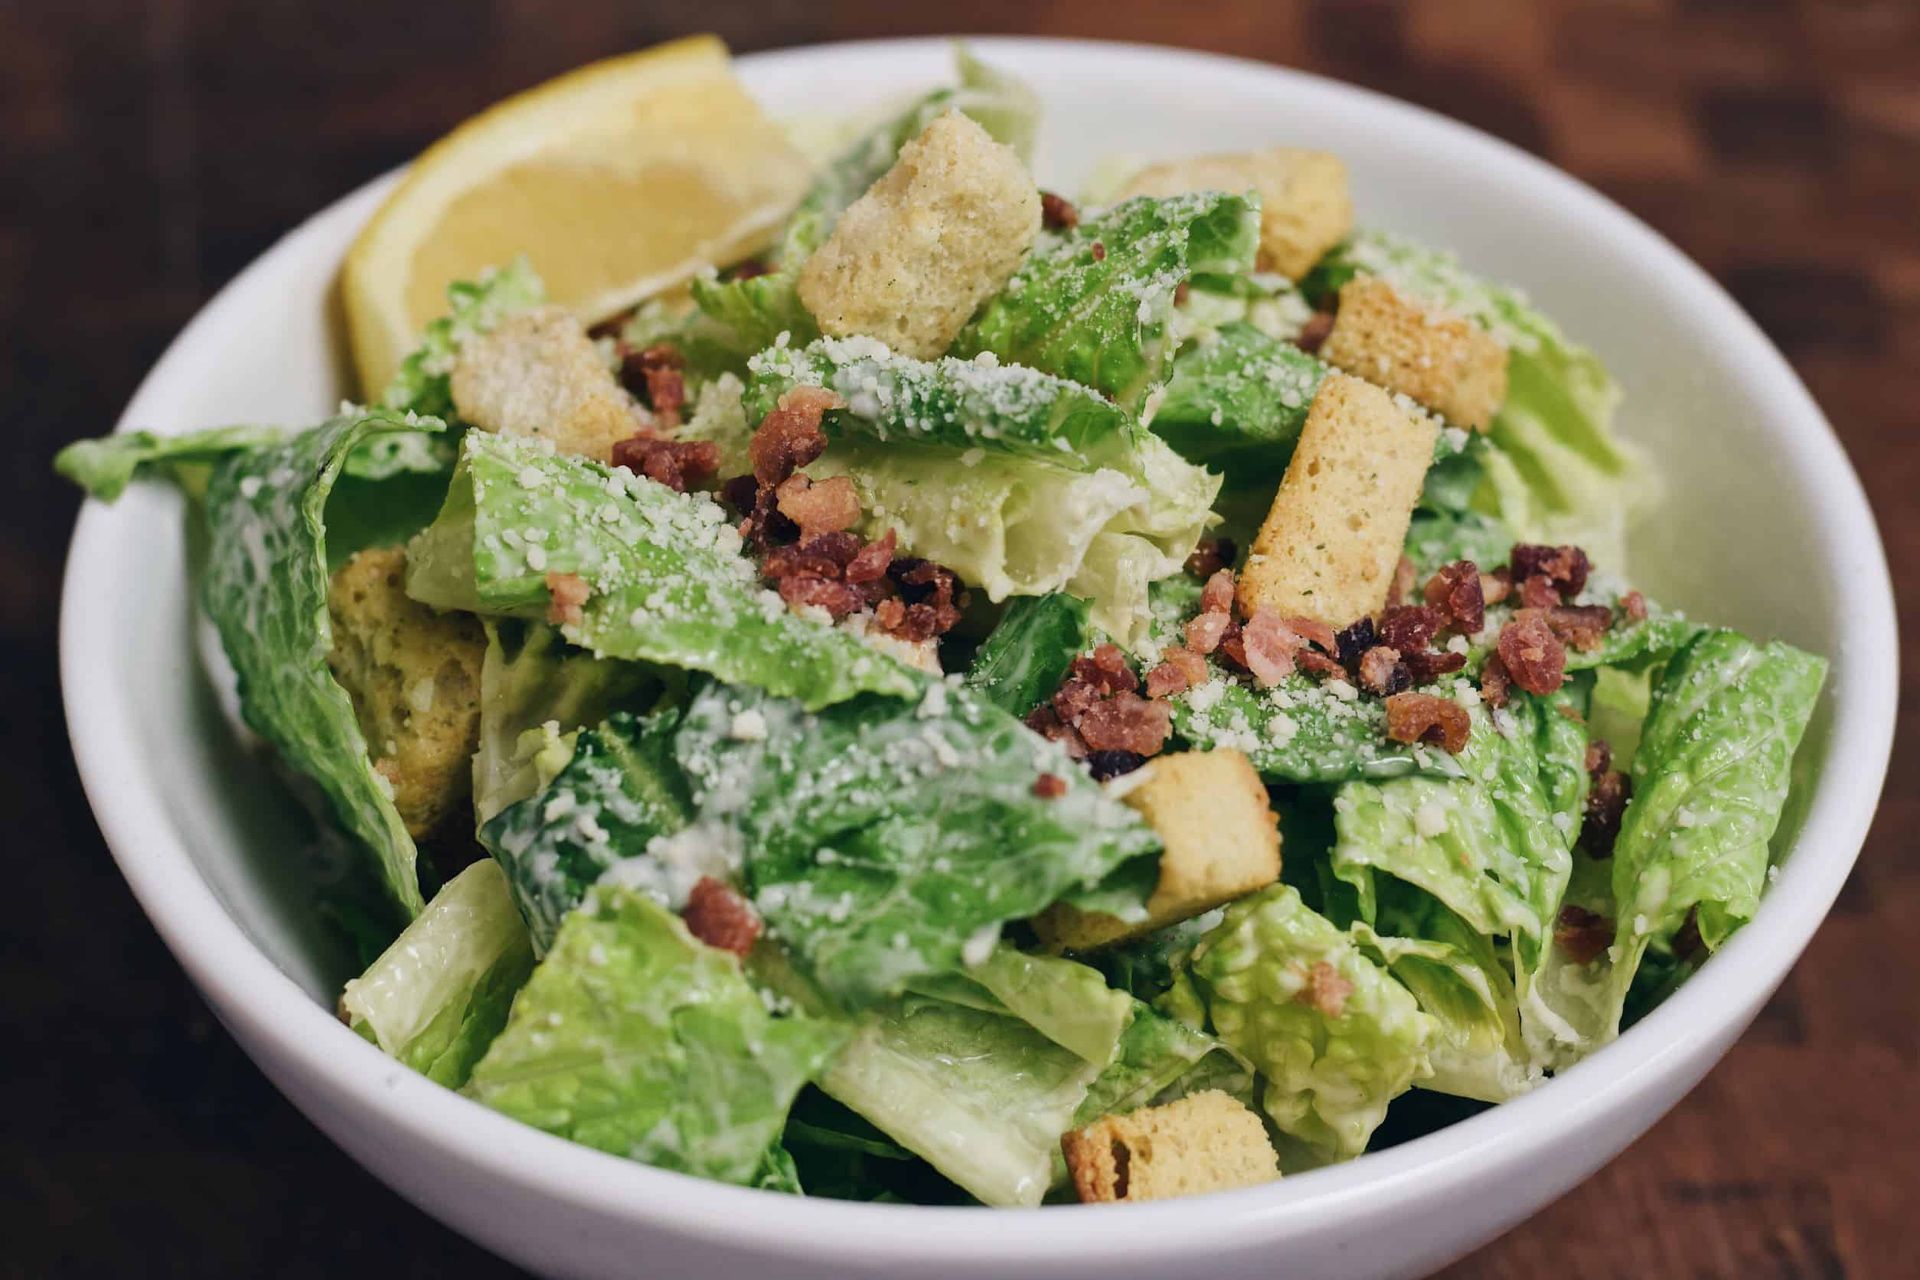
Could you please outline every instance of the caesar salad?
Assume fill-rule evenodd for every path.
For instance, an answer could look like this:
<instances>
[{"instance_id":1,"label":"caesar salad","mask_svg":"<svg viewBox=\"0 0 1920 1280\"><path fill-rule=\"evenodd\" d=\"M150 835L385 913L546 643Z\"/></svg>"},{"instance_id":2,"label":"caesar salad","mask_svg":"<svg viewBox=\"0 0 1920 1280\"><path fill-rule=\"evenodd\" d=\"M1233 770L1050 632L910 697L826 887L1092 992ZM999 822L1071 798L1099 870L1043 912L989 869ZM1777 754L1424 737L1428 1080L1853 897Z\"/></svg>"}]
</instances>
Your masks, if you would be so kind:
<instances>
[{"instance_id":1,"label":"caesar salad","mask_svg":"<svg viewBox=\"0 0 1920 1280\"><path fill-rule=\"evenodd\" d=\"M69 446L57 468L104 501L149 470L181 484L206 532L201 597L236 678L240 712L358 855L364 895L352 913L366 967L339 994L339 1017L398 1062L528 1125L656 1167L779 1192L910 1204L1138 1201L1238 1187L1362 1155L1427 1096L1498 1105L1602 1048L1720 948L1757 910L1824 659L1685 616L1622 578L1627 527L1656 490L1644 460L1614 430L1619 390L1599 361L1517 292L1473 273L1445 251L1357 221L1340 158L1296 145L1116 166L1092 191L1043 191L1028 167L1038 110L1028 87L962 54L958 80L845 137L765 244L608 317L557 306L527 258L457 283L393 378L319 426L121 434Z\"/></svg>"}]
</instances>

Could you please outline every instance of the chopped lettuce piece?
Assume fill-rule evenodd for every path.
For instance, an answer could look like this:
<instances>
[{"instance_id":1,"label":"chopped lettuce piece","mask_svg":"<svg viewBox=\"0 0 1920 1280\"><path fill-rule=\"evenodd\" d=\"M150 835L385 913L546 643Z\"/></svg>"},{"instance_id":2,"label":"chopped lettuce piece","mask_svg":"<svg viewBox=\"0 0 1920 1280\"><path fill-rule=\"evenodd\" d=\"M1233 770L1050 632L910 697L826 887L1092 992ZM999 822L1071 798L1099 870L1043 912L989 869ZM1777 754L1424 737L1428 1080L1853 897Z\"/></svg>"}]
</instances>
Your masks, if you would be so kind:
<instances>
[{"instance_id":1,"label":"chopped lettuce piece","mask_svg":"<svg viewBox=\"0 0 1920 1280\"><path fill-rule=\"evenodd\" d=\"M795 1093L826 1064L845 1037L844 1027L802 1016L772 1017L730 953L697 942L676 917L641 893L603 887L566 921L550 951L516 1000L507 1026L474 1069L465 1091L484 1104L531 1125L592 1147L664 1168L746 1185L762 1179Z\"/></svg>"},{"instance_id":2,"label":"chopped lettuce piece","mask_svg":"<svg viewBox=\"0 0 1920 1280\"><path fill-rule=\"evenodd\" d=\"M1099 891L1104 909L1141 912L1155 881L1161 842L1133 811L1110 797L1058 749L965 687L935 682L917 705L869 698L809 715L798 704L748 689L707 688L696 694L675 737L675 754L687 772L700 826L721 831L744 860L744 881L757 909L806 975L837 1003L857 1007L898 991L912 978L953 970L992 942L1004 922L1029 916L1055 901ZM1044 772L1064 779L1067 792L1051 799L1035 796L1032 783Z\"/></svg>"},{"instance_id":3,"label":"chopped lettuce piece","mask_svg":"<svg viewBox=\"0 0 1920 1280\"><path fill-rule=\"evenodd\" d=\"M1086 386L1028 368L948 357L929 362L895 354L875 338L822 339L804 348L773 347L751 360L752 377L743 401L749 421L759 421L795 386L823 387L836 393L847 405L826 412L822 425L831 439L854 438L885 444L940 446L957 452L977 448L985 452L1040 459L1086 472L1109 466L1138 475L1140 429L1126 412Z\"/></svg>"},{"instance_id":4,"label":"chopped lettuce piece","mask_svg":"<svg viewBox=\"0 0 1920 1280\"><path fill-rule=\"evenodd\" d=\"M1069 672L1073 660L1093 647L1093 633L1087 601L1058 592L1042 596L1015 598L976 653L965 680L983 699L1013 715L1024 717L1058 688Z\"/></svg>"},{"instance_id":5,"label":"chopped lettuce piece","mask_svg":"<svg viewBox=\"0 0 1920 1280\"><path fill-rule=\"evenodd\" d=\"M134 431L73 442L57 452L53 464L56 472L98 499L109 502L118 498L139 471L160 466L194 493L204 486L204 474L192 475L182 473L201 472L233 452L273 446L285 440L287 434L282 428L238 425L176 434Z\"/></svg>"},{"instance_id":6,"label":"chopped lettuce piece","mask_svg":"<svg viewBox=\"0 0 1920 1280\"><path fill-rule=\"evenodd\" d=\"M323 514L346 457L361 444L384 433L438 428L438 424L376 410L337 418L279 443L226 456L212 473L206 496L209 545L202 598L237 675L241 713L248 724L279 751L287 766L316 783L337 822L369 853L392 900L411 918L423 905L415 870L416 849L393 803L390 783L376 774L348 694L335 681L326 664L332 641L328 610L327 538Z\"/></svg>"},{"instance_id":7,"label":"chopped lettuce piece","mask_svg":"<svg viewBox=\"0 0 1920 1280\"><path fill-rule=\"evenodd\" d=\"M1084 219L1072 230L1044 234L1029 257L956 341L955 354L964 357L990 351L1001 359L1073 379L1106 394L1123 407L1135 408L1164 376L1174 353L1170 325L1177 288L1193 274L1237 274L1251 269L1259 236L1259 203L1211 191L1160 199L1140 197Z\"/></svg>"},{"instance_id":8,"label":"chopped lettuce piece","mask_svg":"<svg viewBox=\"0 0 1920 1280\"><path fill-rule=\"evenodd\" d=\"M507 806L480 829L481 840L502 865L538 950L547 949L567 916L603 876L624 861L632 864L624 882L647 889L672 905L682 904L698 875L710 872L725 880L733 868L727 863L672 857L653 843L681 832L693 819L693 806L673 751L672 734L678 719L670 710L642 718L619 712L595 728L578 731L569 747L561 741L544 766L555 771L547 788Z\"/></svg>"},{"instance_id":9,"label":"chopped lettuce piece","mask_svg":"<svg viewBox=\"0 0 1920 1280\"><path fill-rule=\"evenodd\" d=\"M1612 982L1613 964L1611 948L1584 962L1558 942L1543 949L1521 995L1521 1026L1529 1057L1536 1065L1551 1070L1561 1070L1607 1042L1615 1033L1620 1010L1615 1006ZM1569 908L1590 912L1611 924L1617 916L1611 885L1610 865L1575 848L1569 880L1561 905L1562 914Z\"/></svg>"},{"instance_id":10,"label":"chopped lettuce piece","mask_svg":"<svg viewBox=\"0 0 1920 1280\"><path fill-rule=\"evenodd\" d=\"M1444 777L1458 776L1461 767L1444 751L1421 744L1401 744L1386 737L1384 705L1377 699L1365 698L1343 681L1317 682L1303 675L1290 676L1264 691L1215 665L1212 680L1172 697L1174 734L1196 749L1230 748L1244 752L1269 783L1329 783L1421 773Z\"/></svg>"},{"instance_id":11,"label":"chopped lettuce piece","mask_svg":"<svg viewBox=\"0 0 1920 1280\"><path fill-rule=\"evenodd\" d=\"M1187 972L1189 997L1204 1011L1209 1028L1223 1043L1246 1057L1263 1076L1261 1102L1270 1120L1293 1142L1282 1145L1285 1166L1331 1162L1359 1155L1393 1099L1430 1074L1429 1049L1435 1026L1410 993L1343 931L1305 906L1295 888L1280 883L1228 906L1223 922L1196 946Z\"/></svg>"},{"instance_id":12,"label":"chopped lettuce piece","mask_svg":"<svg viewBox=\"0 0 1920 1280\"><path fill-rule=\"evenodd\" d=\"M705 495L682 494L626 471L550 451L537 442L471 431L462 443L461 463L442 511L410 549L407 592L433 607L532 618L548 616L554 579L577 575L590 593L577 620L561 624L562 636L602 657L642 661L706 672L730 682L760 685L818 708L870 690L902 696L918 691L923 678L846 632L791 612L777 595L763 588L722 508Z\"/></svg>"},{"instance_id":13,"label":"chopped lettuce piece","mask_svg":"<svg viewBox=\"0 0 1920 1280\"><path fill-rule=\"evenodd\" d=\"M420 346L406 358L380 396L381 406L401 413L414 413L452 421L456 417L449 380L461 348L471 338L491 331L505 316L540 305L545 301L545 286L527 258L521 256L503 268L483 272L476 280L450 282L447 291L449 313L427 324Z\"/></svg>"},{"instance_id":14,"label":"chopped lettuce piece","mask_svg":"<svg viewBox=\"0 0 1920 1280\"><path fill-rule=\"evenodd\" d=\"M363 975L347 983L340 1001L340 1015L351 1027L395 1059L448 1087L459 1088L507 1021L509 1007L533 967L533 954L525 928L498 865L484 860L471 865L447 883Z\"/></svg>"},{"instance_id":15,"label":"chopped lettuce piece","mask_svg":"<svg viewBox=\"0 0 1920 1280\"><path fill-rule=\"evenodd\" d=\"M513 619L497 619L485 623L488 644L482 668L480 740L473 762L473 791L477 821L483 825L508 806L544 790L570 758L574 731L602 720L618 705L644 703L647 694L658 690L660 679L644 665L606 660L567 646L552 627Z\"/></svg>"},{"instance_id":16,"label":"chopped lettuce piece","mask_svg":"<svg viewBox=\"0 0 1920 1280\"><path fill-rule=\"evenodd\" d=\"M1285 471L1319 385L1329 371L1319 360L1289 343L1278 341L1248 324L1236 322L1225 325L1213 336L1180 353L1151 417L1150 428L1189 461L1222 470L1233 484L1277 483Z\"/></svg>"},{"instance_id":17,"label":"chopped lettuce piece","mask_svg":"<svg viewBox=\"0 0 1920 1280\"><path fill-rule=\"evenodd\" d=\"M1690 918L1706 951L1714 951L1756 911L1770 862L1769 845L1788 794L1793 757L1813 711L1827 670L1827 661L1779 642L1760 645L1730 630L1708 631L1674 658L1656 684L1632 770L1633 794L1614 847L1611 881L1620 917L1614 951L1615 1010L1650 943L1665 946Z\"/></svg>"},{"instance_id":18,"label":"chopped lettuce piece","mask_svg":"<svg viewBox=\"0 0 1920 1280\"><path fill-rule=\"evenodd\" d=\"M1132 1016L1108 1064L1092 1084L1075 1117L1075 1126L1109 1115L1121 1114L1209 1089L1219 1089L1252 1104L1253 1070L1244 1058L1218 1040L1136 1001Z\"/></svg>"},{"instance_id":19,"label":"chopped lettuce piece","mask_svg":"<svg viewBox=\"0 0 1920 1280\"><path fill-rule=\"evenodd\" d=\"M818 325L798 297L796 276L787 270L755 276L747 276L723 281L716 277L696 277L691 283L692 294L704 317L724 329L727 343L744 358L754 352L774 345L784 334L787 342L806 343L819 335Z\"/></svg>"}]
</instances>

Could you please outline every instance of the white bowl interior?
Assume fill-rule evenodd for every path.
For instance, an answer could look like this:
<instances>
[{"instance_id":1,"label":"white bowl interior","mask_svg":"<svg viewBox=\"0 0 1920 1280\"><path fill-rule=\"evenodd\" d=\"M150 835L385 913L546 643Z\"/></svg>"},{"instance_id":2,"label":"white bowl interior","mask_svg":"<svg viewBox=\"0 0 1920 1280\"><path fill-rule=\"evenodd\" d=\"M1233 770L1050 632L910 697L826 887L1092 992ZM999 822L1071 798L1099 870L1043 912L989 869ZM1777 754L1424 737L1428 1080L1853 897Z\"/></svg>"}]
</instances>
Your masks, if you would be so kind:
<instances>
[{"instance_id":1,"label":"white bowl interior","mask_svg":"<svg viewBox=\"0 0 1920 1280\"><path fill-rule=\"evenodd\" d=\"M1892 712L1874 696L1893 667L1893 623L1884 560L1856 480L1807 394L1747 319L1664 241L1583 187L1503 145L1417 110L1312 78L1225 59L1117 46L990 40L982 51L1028 77L1046 102L1038 168L1043 184L1071 192L1098 157L1118 151L1153 156L1287 141L1336 151L1349 163L1361 219L1454 247L1470 266L1524 287L1565 329L1597 349L1626 388L1625 431L1656 454L1669 497L1633 538L1633 575L1651 594L1703 618L1786 639L1834 658L1834 679L1800 760L1807 785L1784 843L1788 862L1759 919L1666 1009L1545 1093L1385 1155L1208 1204L1266 1232L1300 1231L1316 1195L1326 1208L1376 1191L1428 1160L1437 1166L1517 1136L1521 1108L1538 1124L1602 1123L1610 1106L1623 1116L1592 1158L1539 1191L1433 1237L1460 1248L1508 1223L1618 1150L1692 1080L1634 1111L1629 1086L1688 1046L1730 1042L1799 952L1855 856L1884 770ZM89 507L79 526L68 589L63 658L77 756L111 844L165 936L263 1063L310 1037L352 1038L324 1017L351 963L311 910L312 890L338 871L268 768L236 739L196 655L183 502L163 486L138 486L114 508ZM332 273L384 180L320 215L247 271L181 336L128 410L125 424L167 430L238 421L311 422L331 411L345 391L333 322ZM776 114L882 103L945 76L947 57L937 41L805 50L743 59L742 75ZM264 956L313 999L306 1009L240 1007L272 990L203 908L197 878ZM538 1162L587 1161L592 1183L639 1174L632 1188L695 1185L548 1143ZM1043 1213L994 1234L1034 1253L1068 1237L1035 1224L1075 1217ZM938 1252L937 1214L892 1214L920 1220L900 1241ZM815 1201L811 1250L834 1250L838 1218ZM379 1070L349 1043L327 1043L347 1077ZM1439 1256L1431 1244L1372 1255L1388 1270ZM1110 1215L1090 1248L1111 1254L1125 1246ZM684 1195L739 1207L728 1188L695 1187ZM955 1233L954 1259L996 1247ZM768 1224L784 1214L756 1199L753 1217ZM381 1161L334 1129L364 1160Z\"/></svg>"}]
</instances>

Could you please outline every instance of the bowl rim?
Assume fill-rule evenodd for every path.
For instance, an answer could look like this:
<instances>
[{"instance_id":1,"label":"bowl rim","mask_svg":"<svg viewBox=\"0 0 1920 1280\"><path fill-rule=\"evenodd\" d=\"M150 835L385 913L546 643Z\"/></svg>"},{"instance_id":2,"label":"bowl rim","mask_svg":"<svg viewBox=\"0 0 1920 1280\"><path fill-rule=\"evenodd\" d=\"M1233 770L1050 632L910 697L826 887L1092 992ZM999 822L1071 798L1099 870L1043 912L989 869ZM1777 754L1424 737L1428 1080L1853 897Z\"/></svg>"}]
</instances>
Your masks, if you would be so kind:
<instances>
[{"instance_id":1,"label":"bowl rim","mask_svg":"<svg viewBox=\"0 0 1920 1280\"><path fill-rule=\"evenodd\" d=\"M1666 1002L1615 1042L1534 1092L1381 1153L1254 1188L1183 1201L1121 1206L1064 1206L996 1215L985 1233L981 1208L878 1205L774 1195L644 1166L532 1129L402 1068L338 1022L254 943L201 876L157 794L124 783L141 775L132 709L86 673L112 658L103 594L88 589L125 537L102 504L84 503L69 549L59 622L61 674L71 742L85 791L114 858L150 921L217 1013L245 1039L351 1099L363 1124L384 1126L388 1140L434 1150L515 1189L694 1239L735 1242L820 1260L1017 1262L1143 1260L1190 1253L1199 1227L1211 1250L1392 1212L1467 1175L1517 1169L1568 1135L1597 1124L1694 1055L1779 984L1826 914L1862 847L1888 765L1896 714L1884 680L1898 668L1897 626L1886 557L1863 489L1831 427L1785 359L1723 289L1665 238L1587 185L1511 145L1420 107L1306 72L1241 58L1134 43L1028 37L975 37L983 53L1057 54L1181 64L1199 76L1284 80L1496 169L1563 216L1654 260L1698 321L1712 324L1740 376L1780 408L1782 463L1809 475L1827 547L1848 547L1852 610L1846 647L1833 656L1831 742L1796 841L1755 919ZM146 419L184 377L185 355L270 265L304 256L311 241L347 220L363 220L397 172L360 186L299 225L227 283L188 323L142 382L115 430ZM947 37L821 43L740 57L747 79L820 59L902 57L945 45Z\"/></svg>"}]
</instances>

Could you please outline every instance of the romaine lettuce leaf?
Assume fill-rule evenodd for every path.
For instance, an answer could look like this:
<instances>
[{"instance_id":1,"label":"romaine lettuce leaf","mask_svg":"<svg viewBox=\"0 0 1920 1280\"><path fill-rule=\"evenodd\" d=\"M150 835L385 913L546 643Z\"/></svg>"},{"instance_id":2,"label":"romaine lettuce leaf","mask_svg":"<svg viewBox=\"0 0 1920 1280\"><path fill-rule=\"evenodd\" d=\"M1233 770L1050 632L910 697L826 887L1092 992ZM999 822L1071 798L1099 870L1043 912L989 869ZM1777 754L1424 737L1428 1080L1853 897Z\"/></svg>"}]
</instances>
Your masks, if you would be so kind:
<instances>
[{"instance_id":1,"label":"romaine lettuce leaf","mask_svg":"<svg viewBox=\"0 0 1920 1280\"><path fill-rule=\"evenodd\" d=\"M540 305L546 298L544 283L524 256L502 268L486 271L473 281L456 281L448 284L448 314L427 323L420 345L402 364L380 396L380 406L402 413L410 412L451 421L456 417L449 380L461 348L469 339L488 332L508 315ZM397 446L395 451L411 449L416 446Z\"/></svg>"},{"instance_id":2,"label":"romaine lettuce leaf","mask_svg":"<svg viewBox=\"0 0 1920 1280\"><path fill-rule=\"evenodd\" d=\"M1074 1119L1075 1127L1103 1117L1163 1103L1203 1090L1218 1089L1251 1104L1254 1079L1250 1063L1220 1041L1135 1000L1132 1014L1107 1066L1093 1082Z\"/></svg>"},{"instance_id":3,"label":"romaine lettuce leaf","mask_svg":"<svg viewBox=\"0 0 1920 1280\"><path fill-rule=\"evenodd\" d=\"M1204 1011L1209 1029L1225 1044L1246 1057L1263 1075L1262 1106L1276 1127L1294 1141L1282 1145L1283 1166L1335 1161L1359 1155L1393 1099L1430 1074L1429 1049L1435 1026L1410 993L1343 931L1305 906L1295 888L1280 883L1228 906L1223 922L1196 946L1187 971L1186 996Z\"/></svg>"},{"instance_id":4,"label":"romaine lettuce leaf","mask_svg":"<svg viewBox=\"0 0 1920 1280\"><path fill-rule=\"evenodd\" d=\"M1093 633L1087 601L1059 592L1037 597L1024 597L1013 600L993 630L979 648L964 679L985 700L1011 714L1024 717L1060 686L1076 657L1093 648Z\"/></svg>"},{"instance_id":5,"label":"romaine lettuce leaf","mask_svg":"<svg viewBox=\"0 0 1920 1280\"><path fill-rule=\"evenodd\" d=\"M54 455L55 471L99 500L110 502L118 498L140 470L164 466L171 477L180 480L190 493L197 493L205 484L203 470L233 452L271 446L283 442L288 433L282 428L240 425L176 434L134 431L73 442Z\"/></svg>"},{"instance_id":6,"label":"romaine lettuce leaf","mask_svg":"<svg viewBox=\"0 0 1920 1280\"><path fill-rule=\"evenodd\" d=\"M1057 900L1099 891L1107 910L1142 910L1156 878L1160 841L1130 808L1109 797L1059 750L965 687L935 682L917 705L869 698L809 715L796 703L748 689L706 688L695 695L675 736L674 752L687 773L699 824L722 831L743 860L744 881L757 909L806 975L837 1003L855 1007L894 993L915 977L954 970L990 943L1005 921L1028 917ZM1032 783L1043 772L1065 779L1067 791L1052 799L1035 796Z\"/></svg>"},{"instance_id":7,"label":"romaine lettuce leaf","mask_svg":"<svg viewBox=\"0 0 1920 1280\"><path fill-rule=\"evenodd\" d=\"M347 983L340 1000L340 1015L350 1026L394 1058L443 1085L458 1089L507 1021L509 1007L533 967L533 954L525 928L498 865L484 860L470 866L448 882L362 976Z\"/></svg>"},{"instance_id":8,"label":"romaine lettuce leaf","mask_svg":"<svg viewBox=\"0 0 1920 1280\"><path fill-rule=\"evenodd\" d=\"M209 544L202 598L237 675L241 713L248 724L277 749L288 766L317 784L337 822L369 852L392 899L411 917L423 906L415 871L416 850L392 801L390 784L376 774L350 700L326 667L332 633L327 610L328 550L323 512L346 457L363 442L386 433L437 429L438 423L377 410L337 418L279 443L228 455L215 467L205 497Z\"/></svg>"},{"instance_id":9,"label":"romaine lettuce leaf","mask_svg":"<svg viewBox=\"0 0 1920 1280\"><path fill-rule=\"evenodd\" d=\"M725 280L704 276L694 277L690 288L702 315L724 332L726 344L735 350L742 361L754 352L774 345L784 335L787 342L806 343L819 336L818 324L798 297L796 275L789 270Z\"/></svg>"},{"instance_id":10,"label":"romaine lettuce leaf","mask_svg":"<svg viewBox=\"0 0 1920 1280\"><path fill-rule=\"evenodd\" d=\"M578 575L591 591L580 619L560 626L564 638L603 657L642 661L706 672L733 683L758 684L817 708L869 690L904 696L919 690L921 677L845 632L791 612L776 594L763 588L722 508L705 495L682 494L621 469L554 453L539 442L470 431L447 501L436 520L410 547L407 592L427 604L497 616L546 617L553 575Z\"/></svg>"},{"instance_id":11,"label":"romaine lettuce leaf","mask_svg":"<svg viewBox=\"0 0 1920 1280\"><path fill-rule=\"evenodd\" d=\"M1667 944L1691 916L1703 947L1714 951L1756 911L1770 861L1769 844L1788 794L1793 756L1816 704L1828 663L1779 641L1760 645L1730 630L1706 632L1674 658L1656 684L1631 772L1633 793L1614 847L1611 882L1620 917L1613 971L1616 1010L1649 943Z\"/></svg>"},{"instance_id":12,"label":"romaine lettuce leaf","mask_svg":"<svg viewBox=\"0 0 1920 1280\"><path fill-rule=\"evenodd\" d=\"M999 294L989 300L955 344L955 354L967 358L989 350L1001 359L1075 380L1108 395L1124 408L1137 408L1152 387L1163 380L1174 353L1169 324L1178 286L1194 274L1237 274L1251 269L1258 241L1259 205L1243 197L1214 192L1157 199L1143 196L1084 219L1073 230L1043 234L1037 246Z\"/></svg>"},{"instance_id":13,"label":"romaine lettuce leaf","mask_svg":"<svg viewBox=\"0 0 1920 1280\"><path fill-rule=\"evenodd\" d=\"M731 954L697 942L676 917L641 893L602 887L570 917L516 1001L507 1026L474 1069L465 1090L471 1097L526 1123L595 1148L670 1169L747 1185L761 1179L796 1092L827 1063L846 1036L842 1026L801 1016L771 1016Z\"/></svg>"},{"instance_id":14,"label":"romaine lettuce leaf","mask_svg":"<svg viewBox=\"0 0 1920 1280\"><path fill-rule=\"evenodd\" d=\"M1443 778L1460 776L1461 766L1444 751L1421 744L1401 744L1386 737L1384 705L1377 699L1363 698L1346 682L1318 682L1301 675L1289 676L1271 689L1262 690L1215 665L1212 679L1172 698L1174 733L1195 749L1231 748L1244 753L1269 783L1329 783L1421 773Z\"/></svg>"},{"instance_id":15,"label":"romaine lettuce leaf","mask_svg":"<svg viewBox=\"0 0 1920 1280\"><path fill-rule=\"evenodd\" d=\"M1150 428L1189 461L1222 470L1233 484L1277 483L1285 471L1314 397L1329 368L1296 346L1275 339L1248 324L1236 322L1222 326L1216 334L1181 351L1151 416Z\"/></svg>"}]
</instances>

